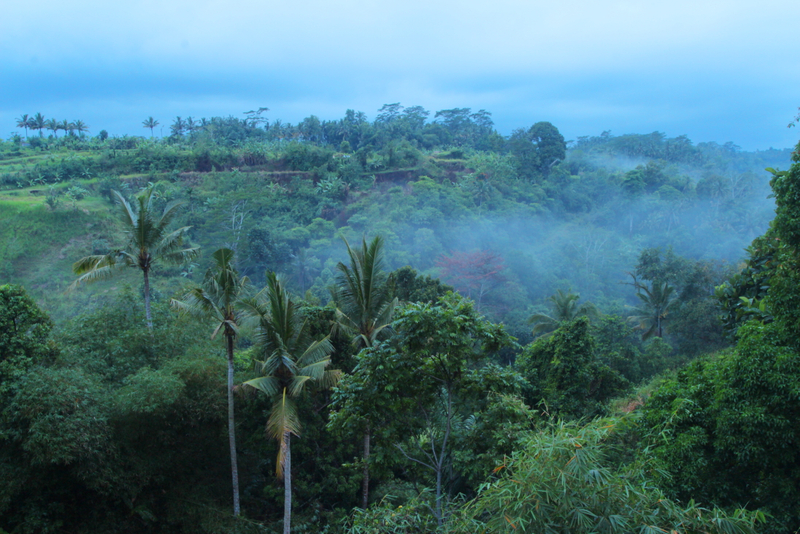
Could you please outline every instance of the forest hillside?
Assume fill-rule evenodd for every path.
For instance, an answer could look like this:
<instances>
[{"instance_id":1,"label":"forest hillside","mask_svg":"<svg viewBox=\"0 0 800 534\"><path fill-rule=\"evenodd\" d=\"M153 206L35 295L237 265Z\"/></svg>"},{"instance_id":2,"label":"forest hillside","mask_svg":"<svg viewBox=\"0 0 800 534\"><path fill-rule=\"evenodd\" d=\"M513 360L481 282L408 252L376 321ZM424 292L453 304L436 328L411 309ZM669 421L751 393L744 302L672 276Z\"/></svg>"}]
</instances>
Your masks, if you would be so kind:
<instances>
[{"instance_id":1,"label":"forest hillside","mask_svg":"<svg viewBox=\"0 0 800 534\"><path fill-rule=\"evenodd\" d=\"M797 153L790 149L747 152L738 147L653 134L599 135L566 140L555 125L543 121L500 135L487 112L460 108L432 112L387 103L373 119L352 110L332 122L310 116L296 125L270 119L263 108L244 117L174 118L168 137L153 137L158 120L148 117L141 137L90 136L81 120L49 128L21 119L20 133L0 143L0 474L0 533L81 532L573 532L795 532L800 526L797 492L800 461L793 449L798 409L797 324Z\"/></svg>"}]
</instances>

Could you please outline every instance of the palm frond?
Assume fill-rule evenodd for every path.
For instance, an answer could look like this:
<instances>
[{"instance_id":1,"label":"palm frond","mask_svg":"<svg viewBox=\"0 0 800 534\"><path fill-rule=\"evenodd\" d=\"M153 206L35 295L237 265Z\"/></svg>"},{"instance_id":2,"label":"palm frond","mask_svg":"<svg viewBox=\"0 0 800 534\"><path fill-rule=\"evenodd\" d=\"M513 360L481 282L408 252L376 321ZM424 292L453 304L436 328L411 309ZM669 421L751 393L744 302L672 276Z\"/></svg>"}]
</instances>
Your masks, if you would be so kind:
<instances>
[{"instance_id":1,"label":"palm frond","mask_svg":"<svg viewBox=\"0 0 800 534\"><path fill-rule=\"evenodd\" d=\"M330 389L338 384L343 374L341 370L336 369L332 370L326 370L323 375L318 381L318 385L320 389Z\"/></svg>"},{"instance_id":2,"label":"palm frond","mask_svg":"<svg viewBox=\"0 0 800 534\"><path fill-rule=\"evenodd\" d=\"M114 266L116 263L116 254L112 253L105 255L91 255L80 259L73 264L72 269L74 274L81 275L99 268Z\"/></svg>"},{"instance_id":3,"label":"palm frond","mask_svg":"<svg viewBox=\"0 0 800 534\"><path fill-rule=\"evenodd\" d=\"M164 253L160 252L159 253L160 258L167 263L176 264L180 264L185 263L197 257L199 251L199 247L193 247Z\"/></svg>"},{"instance_id":4,"label":"palm frond","mask_svg":"<svg viewBox=\"0 0 800 534\"><path fill-rule=\"evenodd\" d=\"M304 368L305 366L312 365L329 358L329 356L333 351L333 346L328 335L325 338L311 343L304 351L302 355L297 359L297 364L300 368Z\"/></svg>"},{"instance_id":5,"label":"palm frond","mask_svg":"<svg viewBox=\"0 0 800 534\"><path fill-rule=\"evenodd\" d=\"M136 213L135 213L126 199L118 191L112 190L112 194L116 197L121 213L123 219L126 227L132 228L136 226L136 222L138 218Z\"/></svg>"},{"instance_id":6,"label":"palm frond","mask_svg":"<svg viewBox=\"0 0 800 534\"><path fill-rule=\"evenodd\" d=\"M329 358L325 358L314 363L310 364L298 369L297 373L310 379L315 380L320 380L324 374L325 370L330 364Z\"/></svg>"},{"instance_id":7,"label":"palm frond","mask_svg":"<svg viewBox=\"0 0 800 534\"><path fill-rule=\"evenodd\" d=\"M279 381L277 378L270 376L265 376L246 381L243 385L251 387L260 391L270 397L277 395L280 391L280 386Z\"/></svg>"},{"instance_id":8,"label":"palm frond","mask_svg":"<svg viewBox=\"0 0 800 534\"><path fill-rule=\"evenodd\" d=\"M294 397L298 396L302 391L305 385L309 380L313 381L315 379L313 377L305 375L297 375L292 378L290 386L290 396Z\"/></svg>"},{"instance_id":9,"label":"palm frond","mask_svg":"<svg viewBox=\"0 0 800 534\"><path fill-rule=\"evenodd\" d=\"M176 200L171 202L165 207L163 212L158 222L158 226L161 228L166 228L173 219L177 213L177 209L186 203L184 200Z\"/></svg>"},{"instance_id":10,"label":"palm frond","mask_svg":"<svg viewBox=\"0 0 800 534\"><path fill-rule=\"evenodd\" d=\"M301 427L297 414L297 410L296 406L288 393L287 388L283 388L281 392L273 398L272 410L267 423L267 432L269 436L278 439L281 446L279 450L276 467L276 473L279 478L282 478L285 464L285 440L287 436L293 434L298 437Z\"/></svg>"}]
</instances>

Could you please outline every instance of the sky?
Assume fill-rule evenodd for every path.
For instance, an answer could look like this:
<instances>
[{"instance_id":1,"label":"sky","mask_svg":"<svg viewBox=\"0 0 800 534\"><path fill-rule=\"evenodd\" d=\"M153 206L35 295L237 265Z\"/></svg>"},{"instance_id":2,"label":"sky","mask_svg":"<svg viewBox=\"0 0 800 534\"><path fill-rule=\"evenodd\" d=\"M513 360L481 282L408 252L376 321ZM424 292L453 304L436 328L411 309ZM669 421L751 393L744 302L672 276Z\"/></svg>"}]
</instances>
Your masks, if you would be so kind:
<instances>
[{"instance_id":1,"label":"sky","mask_svg":"<svg viewBox=\"0 0 800 534\"><path fill-rule=\"evenodd\" d=\"M558 0L493 0L489 2L438 0L281 0L124 0L20 1L2 0L0 8L0 134L5 139L17 132L16 118L41 112L47 118L83 120L95 135L103 128L113 135L147 135L141 121L153 115L165 134L174 117L244 116L245 111L268 106L267 119L295 123L312 114L324 120L340 119L348 108L364 112L373 120L382 104L420 105L431 111L456 108L487 109L501 134L542 121L551 121L568 140L587 135L663 132L672 137L685 134L694 141L733 142L747 150L792 147L800 137L800 128L787 128L800 108L800 42L797 38L798 0Z\"/></svg>"}]
</instances>

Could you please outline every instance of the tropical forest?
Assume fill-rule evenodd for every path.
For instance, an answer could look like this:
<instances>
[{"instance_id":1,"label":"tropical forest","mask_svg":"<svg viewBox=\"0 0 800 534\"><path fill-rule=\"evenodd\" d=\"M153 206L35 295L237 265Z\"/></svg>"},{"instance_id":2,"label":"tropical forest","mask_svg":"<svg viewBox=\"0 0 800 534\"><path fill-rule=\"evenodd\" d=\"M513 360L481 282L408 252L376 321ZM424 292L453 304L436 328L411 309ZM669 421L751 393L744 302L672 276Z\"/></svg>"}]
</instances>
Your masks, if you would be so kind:
<instances>
[{"instance_id":1,"label":"tropical forest","mask_svg":"<svg viewBox=\"0 0 800 534\"><path fill-rule=\"evenodd\" d=\"M334 121L311 115L296 124L281 122L265 106L235 117L142 117L138 135L117 136L80 120L59 120L32 109L0 145L0 534L498 533L789 534L800 531L800 148L747 151L738 146L664 135L603 132L567 140L550 121L521 124L507 136L496 130L490 111L457 108L434 111L393 102L371 116L351 109Z\"/></svg>"}]
</instances>

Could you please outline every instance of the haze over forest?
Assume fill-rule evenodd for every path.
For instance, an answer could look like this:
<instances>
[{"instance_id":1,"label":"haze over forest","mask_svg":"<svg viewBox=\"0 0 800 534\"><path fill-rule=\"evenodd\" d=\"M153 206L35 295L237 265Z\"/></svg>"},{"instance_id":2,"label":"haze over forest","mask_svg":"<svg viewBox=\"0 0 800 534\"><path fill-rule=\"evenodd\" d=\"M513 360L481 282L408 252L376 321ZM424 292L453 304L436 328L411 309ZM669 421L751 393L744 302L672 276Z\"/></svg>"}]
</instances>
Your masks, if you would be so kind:
<instances>
[{"instance_id":1,"label":"haze over forest","mask_svg":"<svg viewBox=\"0 0 800 534\"><path fill-rule=\"evenodd\" d=\"M799 168L792 149L755 151L660 133L586 136L567 142L556 125L542 120L500 135L487 110L439 109L384 104L373 119L352 109L333 121L310 115L295 124L272 119L266 107L237 116L141 120L142 135L114 137L80 119L58 121L38 112L18 116L16 133L0 144L0 266L2 296L0 466L9 484L0 490L0 527L6 531L267 532L301 530L340 532L472 532L528 524L531 533L590 509L581 533L611 521L696 532L789 532L800 524L795 495L779 489L793 483L795 456L775 449L795 429L790 392L800 375L777 357L755 358L753 350L791 350L795 273L778 268L793 252L791 191ZM724 418L730 403L777 414L742 428ZM517 506L536 494L555 503L546 516ZM743 471L731 470L725 457L755 445L762 453L737 460ZM587 451L568 482L558 474L575 459L577 443ZM686 449L685 439L698 433L725 436L710 449L702 439ZM537 473L522 490L514 476L531 468ZM594 492L619 492L610 508ZM715 375L713 395L695 387ZM674 412L685 401L698 409ZM600 485L585 483L602 472Z\"/></svg>"},{"instance_id":2,"label":"haze over forest","mask_svg":"<svg viewBox=\"0 0 800 534\"><path fill-rule=\"evenodd\" d=\"M304 1L300 2L44 0L4 4L0 18L0 100L0 438L0 534L265 534L558 533L797 534L800 523L800 168L797 31L800 1L680 0L652 5L632 0L540 2Z\"/></svg>"}]
</instances>

